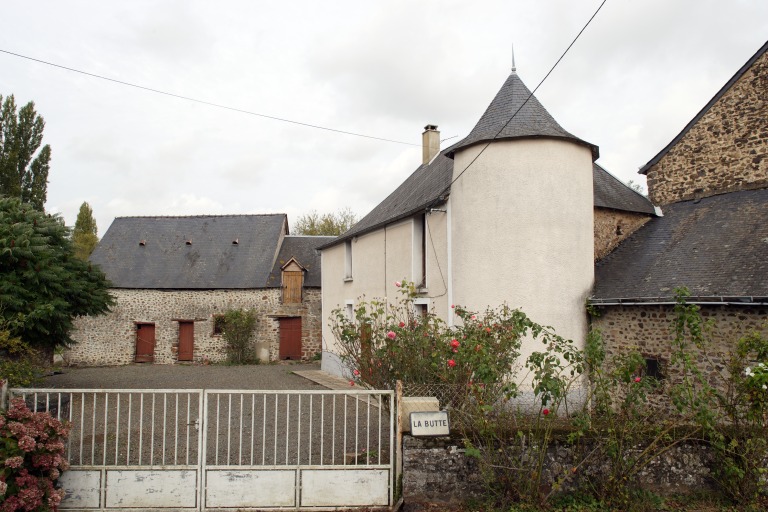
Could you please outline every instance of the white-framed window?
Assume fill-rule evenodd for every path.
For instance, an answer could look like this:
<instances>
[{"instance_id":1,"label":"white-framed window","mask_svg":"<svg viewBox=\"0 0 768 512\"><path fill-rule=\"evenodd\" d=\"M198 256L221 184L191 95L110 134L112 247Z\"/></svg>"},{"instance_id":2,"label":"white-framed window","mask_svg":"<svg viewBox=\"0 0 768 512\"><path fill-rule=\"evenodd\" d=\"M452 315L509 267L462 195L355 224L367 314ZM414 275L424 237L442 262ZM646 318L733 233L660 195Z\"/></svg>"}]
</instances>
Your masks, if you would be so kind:
<instances>
[{"instance_id":1,"label":"white-framed window","mask_svg":"<svg viewBox=\"0 0 768 512\"><path fill-rule=\"evenodd\" d=\"M347 240L345 243L345 280L352 280L352 268L353 270L352 261L352 240Z\"/></svg>"},{"instance_id":2,"label":"white-framed window","mask_svg":"<svg viewBox=\"0 0 768 512\"><path fill-rule=\"evenodd\" d=\"M425 316L429 313L430 303L430 298L415 298L412 303L414 311L414 314L418 316Z\"/></svg>"},{"instance_id":3,"label":"white-framed window","mask_svg":"<svg viewBox=\"0 0 768 512\"><path fill-rule=\"evenodd\" d=\"M355 318L354 307L354 301L352 300L346 300L345 303L345 307L344 309L347 320L351 322L354 322Z\"/></svg>"}]
</instances>

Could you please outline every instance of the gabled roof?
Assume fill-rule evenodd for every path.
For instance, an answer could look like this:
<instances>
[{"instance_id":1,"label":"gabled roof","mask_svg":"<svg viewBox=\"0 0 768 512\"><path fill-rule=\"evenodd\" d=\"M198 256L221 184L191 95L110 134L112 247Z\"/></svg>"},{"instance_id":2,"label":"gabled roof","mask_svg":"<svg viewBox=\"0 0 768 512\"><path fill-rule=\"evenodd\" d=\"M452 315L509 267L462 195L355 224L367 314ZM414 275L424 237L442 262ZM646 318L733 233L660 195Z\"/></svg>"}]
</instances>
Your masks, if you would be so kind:
<instances>
[{"instance_id":1,"label":"gabled roof","mask_svg":"<svg viewBox=\"0 0 768 512\"><path fill-rule=\"evenodd\" d=\"M478 122L466 138L454 145L446 155L452 158L456 151L480 143L503 139L524 138L537 138L542 137L549 138L566 139L590 148L594 160L598 158L599 152L598 147L580 139L563 129L525 85L514 71L509 76Z\"/></svg>"},{"instance_id":2,"label":"gabled roof","mask_svg":"<svg viewBox=\"0 0 768 512\"><path fill-rule=\"evenodd\" d=\"M673 300L675 288L685 286L691 291L692 301L768 302L768 189L736 192L667 205L664 216L652 219L596 265L592 303L663 302Z\"/></svg>"},{"instance_id":3,"label":"gabled roof","mask_svg":"<svg viewBox=\"0 0 768 512\"><path fill-rule=\"evenodd\" d=\"M760 57L768 51L768 41L736 72L736 73L715 95L683 129L676 137L637 172L641 174L645 174L665 156L669 150L677 144L688 132L730 89L752 66Z\"/></svg>"},{"instance_id":4,"label":"gabled roof","mask_svg":"<svg viewBox=\"0 0 768 512\"><path fill-rule=\"evenodd\" d=\"M320 253L317 248L322 245L328 243L336 238L331 236L294 236L285 237L267 282L267 287L281 287L281 270L292 258L305 269L304 282L304 287L321 287L321 270Z\"/></svg>"},{"instance_id":5,"label":"gabled roof","mask_svg":"<svg viewBox=\"0 0 768 512\"><path fill-rule=\"evenodd\" d=\"M655 209L651 202L647 198L631 188L609 173L597 163L593 163L593 190L594 206L638 213L642 213L655 215Z\"/></svg>"},{"instance_id":6,"label":"gabled roof","mask_svg":"<svg viewBox=\"0 0 768 512\"><path fill-rule=\"evenodd\" d=\"M286 214L263 215L198 216L178 217L116 217L89 260L93 263L99 265L116 288L146 289L240 289L263 288L273 267L281 238L287 230Z\"/></svg>"}]
</instances>

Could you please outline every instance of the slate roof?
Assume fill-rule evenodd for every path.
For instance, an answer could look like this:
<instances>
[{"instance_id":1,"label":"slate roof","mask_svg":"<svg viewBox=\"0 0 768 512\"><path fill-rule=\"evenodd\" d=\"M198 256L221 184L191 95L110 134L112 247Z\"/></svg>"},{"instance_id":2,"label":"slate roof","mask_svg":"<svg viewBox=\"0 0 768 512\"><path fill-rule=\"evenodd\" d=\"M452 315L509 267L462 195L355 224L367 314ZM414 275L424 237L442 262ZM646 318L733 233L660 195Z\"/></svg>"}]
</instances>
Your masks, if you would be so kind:
<instances>
[{"instance_id":1,"label":"slate roof","mask_svg":"<svg viewBox=\"0 0 768 512\"><path fill-rule=\"evenodd\" d=\"M429 165L422 164L394 191L349 230L336 239L320 248L330 247L351 238L374 230L385 225L410 216L429 207L444 202L447 197L453 171L453 160L446 157L444 149Z\"/></svg>"},{"instance_id":2,"label":"slate roof","mask_svg":"<svg viewBox=\"0 0 768 512\"><path fill-rule=\"evenodd\" d=\"M326 244L336 238L331 236L285 236L279 253L267 282L267 287L281 287L281 272L282 266L293 258L306 269L304 280L304 287L321 287L321 263L320 252L316 249L321 245Z\"/></svg>"},{"instance_id":3,"label":"slate roof","mask_svg":"<svg viewBox=\"0 0 768 512\"><path fill-rule=\"evenodd\" d=\"M178 217L119 217L114 220L90 258L91 262L101 267L115 288L148 289L248 289L265 287L276 257L281 236L287 231L286 214L264 215L198 216ZM143 239L146 245L139 245Z\"/></svg>"},{"instance_id":4,"label":"slate roof","mask_svg":"<svg viewBox=\"0 0 768 512\"><path fill-rule=\"evenodd\" d=\"M638 171L641 174L647 174L648 170L661 160L671 148L675 146L696 123L709 111L711 107L725 95L728 91L752 66L760 57L768 51L768 41L736 72L736 73L715 95L683 129L676 137L655 156Z\"/></svg>"},{"instance_id":5,"label":"slate roof","mask_svg":"<svg viewBox=\"0 0 768 512\"><path fill-rule=\"evenodd\" d=\"M667 205L663 217L652 219L596 265L594 293L590 301L595 304L639 301L662 302L672 300L675 287L685 286L691 291L693 301L756 302L768 303L768 189L736 192Z\"/></svg>"},{"instance_id":6,"label":"slate roof","mask_svg":"<svg viewBox=\"0 0 768 512\"><path fill-rule=\"evenodd\" d=\"M594 206L632 212L655 215L655 209L651 202L646 197L632 189L615 177L609 173L597 163L593 163L593 190Z\"/></svg>"},{"instance_id":7,"label":"slate roof","mask_svg":"<svg viewBox=\"0 0 768 512\"><path fill-rule=\"evenodd\" d=\"M452 157L455 152L472 145L493 140L519 138L536 138L540 137L566 139L588 147L592 152L594 161L599 157L599 150L597 146L581 140L562 128L529 90L516 73L512 72L469 135L450 149L447 156Z\"/></svg>"}]
</instances>

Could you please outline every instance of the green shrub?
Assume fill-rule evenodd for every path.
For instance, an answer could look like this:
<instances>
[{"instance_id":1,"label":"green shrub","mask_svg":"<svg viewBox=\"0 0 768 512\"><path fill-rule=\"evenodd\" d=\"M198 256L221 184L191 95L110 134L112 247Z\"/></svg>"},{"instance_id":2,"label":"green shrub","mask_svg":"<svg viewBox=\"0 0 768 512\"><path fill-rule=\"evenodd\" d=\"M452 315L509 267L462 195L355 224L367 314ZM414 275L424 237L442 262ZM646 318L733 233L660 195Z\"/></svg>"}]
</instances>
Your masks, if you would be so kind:
<instances>
[{"instance_id":1,"label":"green shrub","mask_svg":"<svg viewBox=\"0 0 768 512\"><path fill-rule=\"evenodd\" d=\"M228 310L224 315L224 322L223 339L225 340L227 349L227 361L232 364L252 364L258 362L253 345L253 335L255 327L257 323L257 317L255 311L243 309Z\"/></svg>"}]
</instances>

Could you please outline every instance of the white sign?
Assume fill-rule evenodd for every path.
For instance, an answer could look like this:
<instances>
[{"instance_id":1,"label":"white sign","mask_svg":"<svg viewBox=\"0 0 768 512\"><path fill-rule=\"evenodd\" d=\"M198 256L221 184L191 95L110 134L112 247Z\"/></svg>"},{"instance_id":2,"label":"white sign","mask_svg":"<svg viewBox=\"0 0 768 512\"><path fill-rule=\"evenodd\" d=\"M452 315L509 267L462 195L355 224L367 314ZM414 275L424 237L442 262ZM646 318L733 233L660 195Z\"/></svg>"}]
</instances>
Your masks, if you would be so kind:
<instances>
[{"instance_id":1,"label":"white sign","mask_svg":"<svg viewBox=\"0 0 768 512\"><path fill-rule=\"evenodd\" d=\"M410 417L411 435L416 437L423 436L448 436L450 431L447 411L439 411L435 412L414 412L410 413Z\"/></svg>"}]
</instances>

